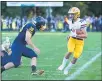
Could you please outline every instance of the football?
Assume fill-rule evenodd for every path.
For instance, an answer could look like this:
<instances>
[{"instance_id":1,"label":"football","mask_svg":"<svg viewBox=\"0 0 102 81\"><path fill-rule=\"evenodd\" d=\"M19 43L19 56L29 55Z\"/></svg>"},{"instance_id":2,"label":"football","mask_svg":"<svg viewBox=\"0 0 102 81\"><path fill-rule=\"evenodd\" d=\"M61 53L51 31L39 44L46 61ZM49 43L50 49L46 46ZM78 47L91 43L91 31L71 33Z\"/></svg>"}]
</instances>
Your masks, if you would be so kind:
<instances>
[{"instance_id":1,"label":"football","mask_svg":"<svg viewBox=\"0 0 102 81\"><path fill-rule=\"evenodd\" d=\"M44 70L39 70L39 73L37 74L42 75L44 72Z\"/></svg>"}]
</instances>

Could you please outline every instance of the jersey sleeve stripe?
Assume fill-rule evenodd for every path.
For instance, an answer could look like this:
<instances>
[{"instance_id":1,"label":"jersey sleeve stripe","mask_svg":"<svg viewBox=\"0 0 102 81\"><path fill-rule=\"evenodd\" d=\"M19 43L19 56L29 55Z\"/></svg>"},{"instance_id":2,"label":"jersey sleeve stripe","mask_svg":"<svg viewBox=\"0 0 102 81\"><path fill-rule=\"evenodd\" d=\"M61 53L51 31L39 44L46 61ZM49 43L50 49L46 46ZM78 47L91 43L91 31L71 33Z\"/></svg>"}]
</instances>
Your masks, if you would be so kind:
<instances>
[{"instance_id":1,"label":"jersey sleeve stripe","mask_svg":"<svg viewBox=\"0 0 102 81\"><path fill-rule=\"evenodd\" d=\"M82 24L84 25L80 25L82 26L86 26L88 24Z\"/></svg>"},{"instance_id":2,"label":"jersey sleeve stripe","mask_svg":"<svg viewBox=\"0 0 102 81\"><path fill-rule=\"evenodd\" d=\"M82 27L80 28L84 28L86 27Z\"/></svg>"},{"instance_id":3,"label":"jersey sleeve stripe","mask_svg":"<svg viewBox=\"0 0 102 81\"><path fill-rule=\"evenodd\" d=\"M83 28L87 26L87 24L83 24L85 25L81 25L81 28Z\"/></svg>"}]
</instances>

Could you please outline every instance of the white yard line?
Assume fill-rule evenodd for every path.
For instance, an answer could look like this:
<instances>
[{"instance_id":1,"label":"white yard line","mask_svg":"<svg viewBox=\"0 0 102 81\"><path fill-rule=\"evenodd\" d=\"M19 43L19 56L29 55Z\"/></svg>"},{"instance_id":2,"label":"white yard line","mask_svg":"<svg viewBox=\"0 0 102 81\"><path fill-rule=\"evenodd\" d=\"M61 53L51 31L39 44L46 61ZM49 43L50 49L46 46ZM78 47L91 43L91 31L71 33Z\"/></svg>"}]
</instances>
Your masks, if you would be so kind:
<instances>
[{"instance_id":1,"label":"white yard line","mask_svg":"<svg viewBox=\"0 0 102 81\"><path fill-rule=\"evenodd\" d=\"M91 64L100 56L102 55L101 51L100 53L96 54L96 56L95 56L85 64L80 68L77 70L75 71L77 72L75 72L66 78L64 79L67 80L71 80L75 78L76 76L80 75L81 72L85 70L83 69L85 69Z\"/></svg>"}]
</instances>

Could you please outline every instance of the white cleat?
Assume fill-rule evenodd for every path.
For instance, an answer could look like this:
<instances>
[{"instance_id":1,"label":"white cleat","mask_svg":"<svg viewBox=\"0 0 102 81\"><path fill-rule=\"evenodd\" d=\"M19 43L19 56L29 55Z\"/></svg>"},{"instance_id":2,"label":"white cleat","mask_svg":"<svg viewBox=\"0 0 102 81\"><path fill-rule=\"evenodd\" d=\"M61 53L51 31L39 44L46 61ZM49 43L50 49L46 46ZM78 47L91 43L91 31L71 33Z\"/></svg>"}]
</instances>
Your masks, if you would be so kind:
<instances>
[{"instance_id":1,"label":"white cleat","mask_svg":"<svg viewBox=\"0 0 102 81\"><path fill-rule=\"evenodd\" d=\"M68 70L65 69L64 71L64 75L68 75Z\"/></svg>"},{"instance_id":2,"label":"white cleat","mask_svg":"<svg viewBox=\"0 0 102 81\"><path fill-rule=\"evenodd\" d=\"M61 64L58 68L58 70L62 71L64 68L63 64L62 66Z\"/></svg>"}]
</instances>

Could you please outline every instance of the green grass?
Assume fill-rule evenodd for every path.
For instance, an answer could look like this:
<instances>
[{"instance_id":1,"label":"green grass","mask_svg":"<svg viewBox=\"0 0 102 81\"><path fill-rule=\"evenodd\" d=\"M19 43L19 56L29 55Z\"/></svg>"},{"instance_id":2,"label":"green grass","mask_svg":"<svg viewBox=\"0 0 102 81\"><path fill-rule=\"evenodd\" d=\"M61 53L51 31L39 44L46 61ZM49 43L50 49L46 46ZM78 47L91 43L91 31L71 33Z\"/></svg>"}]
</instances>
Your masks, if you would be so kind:
<instances>
[{"instance_id":1,"label":"green grass","mask_svg":"<svg viewBox=\"0 0 102 81\"><path fill-rule=\"evenodd\" d=\"M38 33L40 32L36 33L32 40L37 47L41 50L41 54L39 54L37 65L37 69L44 69L45 71L44 75L40 76L33 76L29 73L31 73L30 63L30 59L23 57L23 64L18 68L13 68L4 72L3 72L2 76L2 80L65 80L66 77L70 76L74 72L81 67L93 57L98 53L101 52L101 45L102 47L101 40L101 33L93 32L95 33L88 33L88 37L85 41L85 44L82 56L79 59L74 67L72 68L67 76L63 75L63 71L60 71L56 70L61 63L64 56L67 51L67 44L66 35L67 37L68 33L58 33L60 32L54 33L47 33L49 32L43 33L44 32L40 33ZM73 80L102 80L101 75L102 77L101 70L101 57L97 58L95 62L94 62L79 75ZM7 36L11 37L11 41L13 41L17 34L16 32L2 32L2 37L3 41L6 35Z\"/></svg>"}]
</instances>

